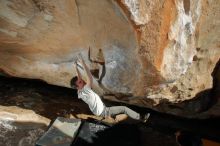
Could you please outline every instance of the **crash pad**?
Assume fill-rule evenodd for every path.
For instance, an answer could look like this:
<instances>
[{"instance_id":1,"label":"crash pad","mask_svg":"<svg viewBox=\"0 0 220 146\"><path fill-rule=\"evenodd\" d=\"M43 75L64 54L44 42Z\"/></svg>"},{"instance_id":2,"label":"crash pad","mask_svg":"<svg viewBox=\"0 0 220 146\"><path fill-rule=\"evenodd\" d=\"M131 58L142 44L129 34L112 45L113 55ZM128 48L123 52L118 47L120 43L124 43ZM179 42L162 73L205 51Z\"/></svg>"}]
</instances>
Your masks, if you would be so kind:
<instances>
[{"instance_id":1,"label":"crash pad","mask_svg":"<svg viewBox=\"0 0 220 146\"><path fill-rule=\"evenodd\" d=\"M45 134L36 142L36 146L52 146L50 145L57 146L70 146L72 143L78 132L78 130L81 124L81 120L79 119L70 119L61 117L57 117L57 118L53 123Z\"/></svg>"}]
</instances>

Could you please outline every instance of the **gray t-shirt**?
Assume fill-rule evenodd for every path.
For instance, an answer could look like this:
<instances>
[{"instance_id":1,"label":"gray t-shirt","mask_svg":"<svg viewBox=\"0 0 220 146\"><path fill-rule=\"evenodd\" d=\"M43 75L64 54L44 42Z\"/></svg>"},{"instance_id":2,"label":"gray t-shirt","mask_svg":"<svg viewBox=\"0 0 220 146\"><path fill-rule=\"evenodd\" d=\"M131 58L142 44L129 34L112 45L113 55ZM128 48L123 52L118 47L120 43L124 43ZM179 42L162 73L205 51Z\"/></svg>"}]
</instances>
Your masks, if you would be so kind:
<instances>
[{"instance_id":1,"label":"gray t-shirt","mask_svg":"<svg viewBox=\"0 0 220 146\"><path fill-rule=\"evenodd\" d=\"M83 100L84 102L88 104L89 107L93 114L98 115L98 116L101 115L102 111L103 112L105 106L101 100L100 96L95 93L88 85L86 85L80 90L78 90L78 98Z\"/></svg>"}]
</instances>

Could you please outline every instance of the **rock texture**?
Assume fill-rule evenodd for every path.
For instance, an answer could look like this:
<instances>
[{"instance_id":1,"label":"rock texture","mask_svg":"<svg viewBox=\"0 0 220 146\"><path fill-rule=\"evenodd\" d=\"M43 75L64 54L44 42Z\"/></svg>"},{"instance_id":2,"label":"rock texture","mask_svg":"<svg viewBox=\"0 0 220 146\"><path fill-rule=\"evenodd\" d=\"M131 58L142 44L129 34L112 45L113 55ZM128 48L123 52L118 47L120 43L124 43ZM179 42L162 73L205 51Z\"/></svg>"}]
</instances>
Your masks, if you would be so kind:
<instances>
[{"instance_id":1,"label":"rock texture","mask_svg":"<svg viewBox=\"0 0 220 146\"><path fill-rule=\"evenodd\" d=\"M160 111L169 112L176 114L181 114L187 104L194 113L208 108L211 98L209 94L214 85L219 87L219 83L213 84L213 78L217 80L219 78L217 73L213 73L214 69L218 70L217 63L220 57L220 20L219 22L220 12L219 7L220 1L216 0L157 0L153 1L149 0L89 0L66 0L62 1L34 0L22 0L18 1L12 0L0 0L0 68L2 72L8 75L25 78L40 79L52 84L61 86L70 87L69 82L72 77L76 75L72 65L75 60L78 53L82 53L94 76L95 85L94 89L105 97L110 99L146 107L150 107ZM182 102L191 99L195 99L197 104L186 103ZM155 106L164 104L165 102L166 106Z\"/></svg>"},{"instance_id":2,"label":"rock texture","mask_svg":"<svg viewBox=\"0 0 220 146\"><path fill-rule=\"evenodd\" d=\"M17 145L21 146L28 145L30 146L35 145L36 141L42 136L47 129L47 126L49 126L50 120L46 118L41 116L30 110L24 109L14 106L9 107L1 106L0 107L0 128L1 132L0 137L0 145L10 146L11 145Z\"/></svg>"},{"instance_id":3,"label":"rock texture","mask_svg":"<svg viewBox=\"0 0 220 146\"><path fill-rule=\"evenodd\" d=\"M49 125L50 121L49 119L44 117L37 114L31 110L28 110L20 108L16 106L12 106L8 107L4 106L0 106L1 111L0 114L0 120L3 121L5 120L13 122L18 122L22 123L20 122L26 123L24 122L28 123L28 122L43 124L47 126Z\"/></svg>"}]
</instances>

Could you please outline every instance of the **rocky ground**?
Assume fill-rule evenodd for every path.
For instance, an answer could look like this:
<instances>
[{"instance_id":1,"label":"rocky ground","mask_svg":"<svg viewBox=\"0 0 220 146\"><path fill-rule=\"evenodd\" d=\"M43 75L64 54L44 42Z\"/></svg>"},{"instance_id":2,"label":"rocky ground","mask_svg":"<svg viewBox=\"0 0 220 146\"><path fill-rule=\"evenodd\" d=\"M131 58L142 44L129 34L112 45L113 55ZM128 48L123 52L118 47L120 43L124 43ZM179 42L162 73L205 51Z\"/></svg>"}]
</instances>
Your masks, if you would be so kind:
<instances>
[{"instance_id":1,"label":"rocky ground","mask_svg":"<svg viewBox=\"0 0 220 146\"><path fill-rule=\"evenodd\" d=\"M13 145L26 146L33 145L40 136L44 133L51 121L53 121L57 116L86 119L91 118L99 120L101 119L92 115L85 103L78 99L75 90L49 85L41 81L1 77L0 80L0 131L0 146L15 146ZM190 119L186 119L156 112L141 108L129 106L140 113L151 112L151 117L146 125L140 124L130 119L125 119L122 123L127 123L134 126L138 129L139 136L141 145L162 146L173 146L177 145L175 139L175 132L179 130L189 131L198 136L216 141L220 141L218 136L220 135L219 126L220 118L202 120ZM129 127L122 126L118 132L123 135L127 135L126 131ZM108 105L122 105L122 103L114 103L106 101L104 102ZM106 122L113 124L118 122L111 119L107 119ZM125 117L121 116L119 120L123 119Z\"/></svg>"}]
</instances>

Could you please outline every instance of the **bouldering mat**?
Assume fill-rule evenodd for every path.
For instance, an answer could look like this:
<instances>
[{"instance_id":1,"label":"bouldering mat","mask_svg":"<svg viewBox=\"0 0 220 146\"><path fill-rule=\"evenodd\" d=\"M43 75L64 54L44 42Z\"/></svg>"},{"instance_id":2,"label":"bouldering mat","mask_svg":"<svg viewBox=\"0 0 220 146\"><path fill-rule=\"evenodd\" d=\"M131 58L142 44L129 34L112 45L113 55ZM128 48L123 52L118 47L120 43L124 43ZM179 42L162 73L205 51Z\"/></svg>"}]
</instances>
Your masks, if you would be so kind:
<instances>
[{"instance_id":1,"label":"bouldering mat","mask_svg":"<svg viewBox=\"0 0 220 146\"><path fill-rule=\"evenodd\" d=\"M69 119L61 117L58 117L53 123L46 133L37 141L36 146L70 146L77 134L80 126L81 124L81 120L79 119Z\"/></svg>"}]
</instances>

